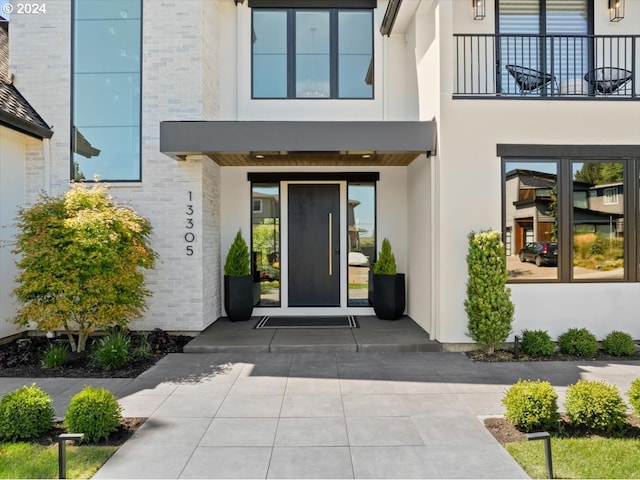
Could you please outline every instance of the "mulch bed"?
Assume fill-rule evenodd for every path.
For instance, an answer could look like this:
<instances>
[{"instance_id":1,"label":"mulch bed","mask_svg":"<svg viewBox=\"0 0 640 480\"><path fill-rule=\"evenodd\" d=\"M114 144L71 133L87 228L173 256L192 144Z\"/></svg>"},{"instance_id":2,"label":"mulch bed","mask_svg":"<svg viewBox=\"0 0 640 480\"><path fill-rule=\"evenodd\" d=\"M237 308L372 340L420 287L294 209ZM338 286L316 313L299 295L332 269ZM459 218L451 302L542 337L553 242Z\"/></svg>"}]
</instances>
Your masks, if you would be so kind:
<instances>
[{"instance_id":1,"label":"mulch bed","mask_svg":"<svg viewBox=\"0 0 640 480\"><path fill-rule=\"evenodd\" d=\"M151 346L151 354L144 358L132 358L126 365L119 369L106 370L96 364L91 354L91 345L89 341L87 350L83 352L69 352L64 366L57 368L47 368L42 365L42 360L44 353L52 341L65 341L65 337L60 337L55 340L50 340L43 336L31 336L17 339L5 344L0 345L0 377L31 377L35 378L50 377L89 378L134 378L151 367L160 359L170 353L182 353L184 346L193 338L188 336L174 336L158 329L148 334L148 340ZM136 345L141 336L131 333L132 345Z\"/></svg>"},{"instance_id":2,"label":"mulch bed","mask_svg":"<svg viewBox=\"0 0 640 480\"><path fill-rule=\"evenodd\" d=\"M610 355L601 350L593 357L588 358L562 354L558 352L554 355L541 357L531 357L521 353L517 358L512 350L496 350L491 356L480 350L474 350L464 353L472 360L480 362L533 362L556 361L640 361L640 351L636 351L633 355L627 356L616 356Z\"/></svg>"},{"instance_id":3,"label":"mulch bed","mask_svg":"<svg viewBox=\"0 0 640 480\"><path fill-rule=\"evenodd\" d=\"M121 419L120 425L116 431L110 434L107 440L101 440L97 442L89 442L83 439L81 445L104 446L122 446L147 419L143 417L127 417ZM58 438L59 434L68 433L62 422L56 423L50 430L36 437L28 439L29 442L46 446L58 443Z\"/></svg>"},{"instance_id":4,"label":"mulch bed","mask_svg":"<svg viewBox=\"0 0 640 480\"><path fill-rule=\"evenodd\" d=\"M507 443L521 441L525 441L525 433L517 428L509 421L505 418L488 418L484 420L485 427L494 437L497 441L503 445ZM607 437L602 432L594 431L583 428L575 428L570 424L566 415L561 414L561 419L557 429L549 432L553 436L568 438L584 438ZM640 419L634 415L629 415L623 428L608 436L617 438L634 439L640 439Z\"/></svg>"}]
</instances>

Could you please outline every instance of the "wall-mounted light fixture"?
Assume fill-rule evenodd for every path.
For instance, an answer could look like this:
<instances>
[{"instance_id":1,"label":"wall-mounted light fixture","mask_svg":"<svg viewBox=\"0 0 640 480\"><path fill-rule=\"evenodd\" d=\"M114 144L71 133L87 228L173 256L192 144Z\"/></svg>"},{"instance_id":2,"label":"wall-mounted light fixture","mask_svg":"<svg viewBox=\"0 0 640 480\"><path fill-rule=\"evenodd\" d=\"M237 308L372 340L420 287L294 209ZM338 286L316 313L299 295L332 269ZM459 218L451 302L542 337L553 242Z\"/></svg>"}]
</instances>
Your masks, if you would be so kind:
<instances>
[{"instance_id":1,"label":"wall-mounted light fixture","mask_svg":"<svg viewBox=\"0 0 640 480\"><path fill-rule=\"evenodd\" d=\"M474 20L480 20L484 19L486 7L485 0L472 0L474 17Z\"/></svg>"},{"instance_id":2,"label":"wall-mounted light fixture","mask_svg":"<svg viewBox=\"0 0 640 480\"><path fill-rule=\"evenodd\" d=\"M624 18L624 4L625 0L609 0L610 22L618 22Z\"/></svg>"}]
</instances>

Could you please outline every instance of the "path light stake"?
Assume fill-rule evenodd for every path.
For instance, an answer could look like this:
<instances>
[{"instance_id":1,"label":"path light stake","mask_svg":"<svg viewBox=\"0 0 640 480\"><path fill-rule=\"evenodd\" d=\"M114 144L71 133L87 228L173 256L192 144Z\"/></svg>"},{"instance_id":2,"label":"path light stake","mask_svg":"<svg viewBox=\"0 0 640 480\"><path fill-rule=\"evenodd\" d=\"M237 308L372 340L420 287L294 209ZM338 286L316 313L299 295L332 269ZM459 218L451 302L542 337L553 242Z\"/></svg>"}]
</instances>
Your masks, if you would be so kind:
<instances>
[{"instance_id":1,"label":"path light stake","mask_svg":"<svg viewBox=\"0 0 640 480\"><path fill-rule=\"evenodd\" d=\"M58 452L59 474L59 479L66 479L66 440L74 440L79 441L83 439L84 435L83 433L68 433L66 434L60 434L58 437Z\"/></svg>"},{"instance_id":2,"label":"path light stake","mask_svg":"<svg viewBox=\"0 0 640 480\"><path fill-rule=\"evenodd\" d=\"M517 362L520 358L520 338L516 335L514 338L514 356Z\"/></svg>"},{"instance_id":3,"label":"path light stake","mask_svg":"<svg viewBox=\"0 0 640 480\"><path fill-rule=\"evenodd\" d=\"M528 441L544 440L545 444L545 456L547 472L549 480L554 478L553 473L552 458L551 449L550 434L547 432L538 432L534 433L524 434Z\"/></svg>"}]
</instances>

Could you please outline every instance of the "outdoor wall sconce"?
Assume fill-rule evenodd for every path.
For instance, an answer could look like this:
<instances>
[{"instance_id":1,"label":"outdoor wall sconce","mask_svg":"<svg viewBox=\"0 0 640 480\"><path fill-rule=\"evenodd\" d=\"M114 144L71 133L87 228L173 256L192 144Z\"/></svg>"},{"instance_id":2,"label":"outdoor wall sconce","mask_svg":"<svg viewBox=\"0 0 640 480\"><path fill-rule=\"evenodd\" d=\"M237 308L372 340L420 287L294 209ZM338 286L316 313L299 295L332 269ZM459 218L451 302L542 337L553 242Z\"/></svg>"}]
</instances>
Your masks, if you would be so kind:
<instances>
[{"instance_id":1,"label":"outdoor wall sconce","mask_svg":"<svg viewBox=\"0 0 640 480\"><path fill-rule=\"evenodd\" d=\"M484 19L485 15L485 8L486 6L485 1L487 0L472 0L474 16L474 20L480 20Z\"/></svg>"},{"instance_id":2,"label":"outdoor wall sconce","mask_svg":"<svg viewBox=\"0 0 640 480\"><path fill-rule=\"evenodd\" d=\"M625 0L609 0L610 22L618 22L624 18L624 4Z\"/></svg>"}]
</instances>

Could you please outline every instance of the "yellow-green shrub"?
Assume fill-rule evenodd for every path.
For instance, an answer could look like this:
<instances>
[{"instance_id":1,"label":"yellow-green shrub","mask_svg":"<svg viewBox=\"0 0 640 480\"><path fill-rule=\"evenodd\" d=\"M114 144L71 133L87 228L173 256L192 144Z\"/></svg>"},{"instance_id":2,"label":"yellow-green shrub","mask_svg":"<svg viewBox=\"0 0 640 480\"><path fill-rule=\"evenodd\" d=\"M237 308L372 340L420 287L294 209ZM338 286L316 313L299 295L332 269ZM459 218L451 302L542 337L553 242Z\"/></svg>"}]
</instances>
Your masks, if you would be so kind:
<instances>
[{"instance_id":1,"label":"yellow-green shrub","mask_svg":"<svg viewBox=\"0 0 640 480\"><path fill-rule=\"evenodd\" d=\"M31 438L47 431L52 427L54 418L54 411L51 397L34 384L30 386L24 386L3 396L0 402L0 441L4 440L15 441L19 439Z\"/></svg>"},{"instance_id":2,"label":"yellow-green shrub","mask_svg":"<svg viewBox=\"0 0 640 480\"><path fill-rule=\"evenodd\" d=\"M579 380L577 383L569 386L567 392L565 403L566 412L572 425L610 433L623 425L626 418L626 406L618 391L617 387L601 381Z\"/></svg>"},{"instance_id":3,"label":"yellow-green shrub","mask_svg":"<svg viewBox=\"0 0 640 480\"><path fill-rule=\"evenodd\" d=\"M557 402L557 394L549 382L543 381L520 380L508 389L502 402L506 409L505 417L516 426L526 431L553 429L557 425L559 418Z\"/></svg>"},{"instance_id":4,"label":"yellow-green shrub","mask_svg":"<svg viewBox=\"0 0 640 480\"><path fill-rule=\"evenodd\" d=\"M88 386L71 398L64 422L71 433L84 433L86 441L97 441L108 438L111 433L117 430L121 419L121 408L114 395L106 389Z\"/></svg>"}]
</instances>

